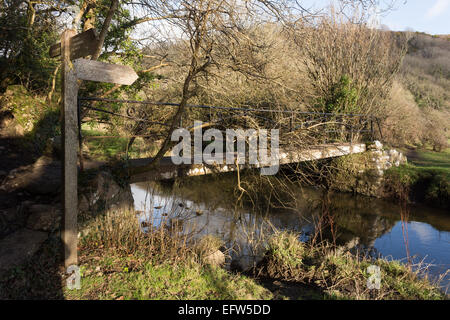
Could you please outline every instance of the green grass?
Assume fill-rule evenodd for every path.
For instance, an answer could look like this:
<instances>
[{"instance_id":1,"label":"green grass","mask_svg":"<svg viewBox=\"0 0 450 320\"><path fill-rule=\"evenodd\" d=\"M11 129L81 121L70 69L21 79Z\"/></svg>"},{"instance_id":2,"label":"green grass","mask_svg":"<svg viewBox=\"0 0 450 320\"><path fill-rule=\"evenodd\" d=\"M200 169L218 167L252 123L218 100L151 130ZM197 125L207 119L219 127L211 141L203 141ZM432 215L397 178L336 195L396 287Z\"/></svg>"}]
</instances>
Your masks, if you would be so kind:
<instances>
[{"instance_id":1,"label":"green grass","mask_svg":"<svg viewBox=\"0 0 450 320\"><path fill-rule=\"evenodd\" d=\"M420 150L407 153L408 159L408 164L397 167L390 168L386 173L387 180L390 191L393 196L402 198L406 193L410 200L426 203L433 206L445 208L450 208L450 148L442 152L436 152L428 150Z\"/></svg>"},{"instance_id":2,"label":"green grass","mask_svg":"<svg viewBox=\"0 0 450 320\"><path fill-rule=\"evenodd\" d=\"M155 229L143 233L133 211L116 211L112 210L86 222L80 242L81 291L64 289L65 298L70 299L216 299L272 299L272 293L251 279L239 274L233 274L211 263L207 258L212 253L217 251L222 241L208 236L190 243L184 236L177 236L176 232L165 228Z\"/></svg>"},{"instance_id":3,"label":"green grass","mask_svg":"<svg viewBox=\"0 0 450 320\"><path fill-rule=\"evenodd\" d=\"M444 208L450 208L450 172L446 171L441 168L429 167L421 167L409 164L397 167L393 167L386 171L387 185L392 196L400 198L408 198L413 201L426 203L432 206Z\"/></svg>"},{"instance_id":4,"label":"green grass","mask_svg":"<svg viewBox=\"0 0 450 320\"><path fill-rule=\"evenodd\" d=\"M128 139L119 137L115 138L102 138L90 139L89 137L95 136L110 135L98 131L92 130L82 130L83 137L85 137L84 142L87 146L89 150L89 156L102 160L106 160L119 157L125 155Z\"/></svg>"},{"instance_id":5,"label":"green grass","mask_svg":"<svg viewBox=\"0 0 450 320\"><path fill-rule=\"evenodd\" d=\"M442 152L437 152L425 150L416 151L414 155L410 157L409 162L420 168L423 168L435 170L439 170L450 174L450 147Z\"/></svg>"},{"instance_id":6,"label":"green grass","mask_svg":"<svg viewBox=\"0 0 450 320\"><path fill-rule=\"evenodd\" d=\"M176 300L189 299L202 300L247 299L268 300L281 297L270 291L251 277L231 273L218 266L206 265L191 259L174 261L155 256L151 257L138 251L134 254L122 255L113 249L107 250L101 247L97 250L82 250L81 260L81 290L64 289L64 297L71 300L86 299L117 300ZM286 280L299 285L310 298L317 299L446 299L445 295L436 287L397 261L359 259L348 253L341 253L325 246L307 247L297 240L297 234L283 232L273 237L266 258L266 265L256 272L274 279ZM378 265L381 270L381 290L367 290L367 280L370 276L366 269L371 265ZM273 266L267 269L267 263Z\"/></svg>"},{"instance_id":7,"label":"green grass","mask_svg":"<svg viewBox=\"0 0 450 320\"><path fill-rule=\"evenodd\" d=\"M83 227L80 245L79 265L81 269L81 290L62 289L65 299L209 299L220 300L257 299L261 300L272 299L302 298L313 299L440 299L445 298L438 288L397 262L359 258L347 252L343 252L326 243L313 244L300 242L296 233L286 232L277 232L268 238L265 257L257 267L246 275L230 272L217 265L211 263L207 258L212 252L216 252L223 241L207 236L200 240L188 239L173 230L163 228L153 229L143 234L133 211L112 210L91 220ZM370 290L367 286L368 275L367 268L372 264L378 265L382 270L381 290ZM263 279L281 280L290 284L291 293L281 292L275 288L270 291Z\"/></svg>"},{"instance_id":8,"label":"green grass","mask_svg":"<svg viewBox=\"0 0 450 320\"><path fill-rule=\"evenodd\" d=\"M125 257L120 257L109 251L107 255L103 254L96 259L92 259L82 265L81 290L70 290L66 288L64 294L67 299L151 299L156 300L165 299L196 299L200 300L245 299L272 299L272 293L258 284L253 280L241 275L232 274L219 267L208 265L204 266L194 261L187 261L175 263L169 262L162 262L158 259L147 260L143 257L136 255Z\"/></svg>"},{"instance_id":9,"label":"green grass","mask_svg":"<svg viewBox=\"0 0 450 320\"><path fill-rule=\"evenodd\" d=\"M83 127L82 132L83 137L85 137L84 142L88 149L87 156L100 160L107 160L124 158L126 155L127 145L130 139L117 135L117 137L99 138L90 138L88 137L103 136L107 136L116 135L106 132L90 129L86 126ZM134 158L147 157L154 151L152 146L147 146L141 138L137 138L129 151L129 157Z\"/></svg>"}]
</instances>

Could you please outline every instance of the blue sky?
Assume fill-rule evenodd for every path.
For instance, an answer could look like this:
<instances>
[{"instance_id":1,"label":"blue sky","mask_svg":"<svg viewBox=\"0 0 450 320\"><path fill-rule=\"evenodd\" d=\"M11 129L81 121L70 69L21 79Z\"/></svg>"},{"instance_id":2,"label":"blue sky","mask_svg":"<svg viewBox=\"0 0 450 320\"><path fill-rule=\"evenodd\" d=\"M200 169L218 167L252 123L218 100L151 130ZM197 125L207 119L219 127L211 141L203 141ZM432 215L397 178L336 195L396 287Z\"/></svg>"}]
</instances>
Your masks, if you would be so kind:
<instances>
[{"instance_id":1,"label":"blue sky","mask_svg":"<svg viewBox=\"0 0 450 320\"><path fill-rule=\"evenodd\" d=\"M382 15L380 19L381 24L387 25L391 30L402 31L408 28L410 28L416 31L426 32L432 34L450 34L450 0L397 0L394 6L394 10Z\"/></svg>"},{"instance_id":2,"label":"blue sky","mask_svg":"<svg viewBox=\"0 0 450 320\"><path fill-rule=\"evenodd\" d=\"M393 10L381 14L378 19L380 23L388 26L390 30L403 31L407 29L412 29L416 31L426 32L432 34L450 34L450 0L379 0L380 5L378 9L386 8L386 4L394 3ZM299 2L309 8L321 9L328 6L329 4L339 2L336 0L301 0Z\"/></svg>"}]
</instances>

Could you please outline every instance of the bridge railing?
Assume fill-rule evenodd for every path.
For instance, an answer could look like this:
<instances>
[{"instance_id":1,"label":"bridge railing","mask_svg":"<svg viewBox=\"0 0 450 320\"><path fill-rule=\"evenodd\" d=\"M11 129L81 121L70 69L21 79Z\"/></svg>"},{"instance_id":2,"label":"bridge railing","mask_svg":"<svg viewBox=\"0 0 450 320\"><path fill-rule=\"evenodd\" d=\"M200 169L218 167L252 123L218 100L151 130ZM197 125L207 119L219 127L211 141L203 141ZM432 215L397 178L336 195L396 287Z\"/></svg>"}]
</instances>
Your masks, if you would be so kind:
<instances>
[{"instance_id":1,"label":"bridge railing","mask_svg":"<svg viewBox=\"0 0 450 320\"><path fill-rule=\"evenodd\" d=\"M378 119L372 115L316 112L261 108L247 108L189 104L185 106L188 111L183 114L177 127L192 128L196 119L205 122L204 128L213 127L224 130L228 128L257 129L280 129L280 145L305 144L318 144L334 142L354 142L362 139L373 140L376 134L381 135ZM156 140L164 138L168 129L171 125L171 118L179 104L177 103L114 99L95 97L78 97L80 127L88 116L90 121L101 121L112 117L122 122L126 129L127 134L119 136L102 136L86 137L90 139L114 138L125 137L132 142L139 137L145 139ZM84 138L80 132L80 142ZM128 155L129 142L126 152Z\"/></svg>"}]
</instances>

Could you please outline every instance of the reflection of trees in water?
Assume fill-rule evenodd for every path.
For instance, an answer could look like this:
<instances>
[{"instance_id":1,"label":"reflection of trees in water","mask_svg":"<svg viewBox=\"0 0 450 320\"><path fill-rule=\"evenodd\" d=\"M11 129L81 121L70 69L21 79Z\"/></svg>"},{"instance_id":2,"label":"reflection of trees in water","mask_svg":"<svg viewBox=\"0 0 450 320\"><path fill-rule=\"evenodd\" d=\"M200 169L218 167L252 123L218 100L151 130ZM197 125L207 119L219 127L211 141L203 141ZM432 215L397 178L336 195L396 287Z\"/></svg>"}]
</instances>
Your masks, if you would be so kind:
<instances>
[{"instance_id":1,"label":"reflection of trees in water","mask_svg":"<svg viewBox=\"0 0 450 320\"><path fill-rule=\"evenodd\" d=\"M154 182L137 184L139 188L145 189L150 187L156 193L170 199L176 199L174 203L192 202L203 210L202 216L191 215L191 221L197 223L197 227L203 226L202 233L214 233L224 239L229 247L237 251L251 253L251 244L258 247L266 235L272 231L272 224L276 229L301 231L306 239L316 235L319 228L321 238L330 240L349 249L353 248L364 251L373 256L379 255L373 247L376 239L389 232L401 218L402 208L390 202L366 197L340 193L327 193L311 188L297 188L294 209L256 209L243 203L236 211L234 187L236 186L235 175L230 174L213 177L195 177L169 183Z\"/></svg>"},{"instance_id":2,"label":"reflection of trees in water","mask_svg":"<svg viewBox=\"0 0 450 320\"><path fill-rule=\"evenodd\" d=\"M335 241L337 245L343 245L349 248L355 247L368 249L373 248L375 240L392 229L398 219L395 216L395 206L391 205L387 206L384 202L365 197L338 193L331 193L326 197L322 197L323 201L328 201L328 206L321 205L323 208L327 208L328 212L323 212L317 211L317 215L325 214L333 216L332 220L334 224L333 229L327 228L322 231L326 237Z\"/></svg>"},{"instance_id":3,"label":"reflection of trees in water","mask_svg":"<svg viewBox=\"0 0 450 320\"><path fill-rule=\"evenodd\" d=\"M232 189L232 176L221 179L191 179L180 184L160 183L152 182L150 188L159 194L167 197L178 198L178 202L189 201L203 205L206 210L204 217L208 217L214 212L220 215L227 215L229 219L224 219L226 223L222 227L228 230L228 238L232 238L238 231L251 233L253 237L260 237L263 230L259 230L257 226L262 224L267 217L276 229L286 229L298 231L311 230L310 226L314 225L317 231L319 225L322 232L322 237L331 240L335 239L339 245L353 242L356 237L359 244L370 247L377 238L391 229L395 223L392 205L388 206L373 199L344 194L329 193L325 194L318 190L303 188L296 202L296 210L278 209L269 209L268 214L256 212L244 204L236 213L234 195ZM140 183L139 188L148 188L148 184Z\"/></svg>"}]
</instances>

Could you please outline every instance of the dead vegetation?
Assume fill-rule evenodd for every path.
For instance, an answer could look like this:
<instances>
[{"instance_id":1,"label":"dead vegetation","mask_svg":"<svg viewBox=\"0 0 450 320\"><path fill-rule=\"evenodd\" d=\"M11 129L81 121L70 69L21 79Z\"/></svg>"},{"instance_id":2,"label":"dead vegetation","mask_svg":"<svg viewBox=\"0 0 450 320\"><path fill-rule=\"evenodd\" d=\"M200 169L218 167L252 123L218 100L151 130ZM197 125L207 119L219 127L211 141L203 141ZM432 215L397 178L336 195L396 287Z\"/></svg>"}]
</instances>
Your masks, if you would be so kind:
<instances>
[{"instance_id":1,"label":"dead vegetation","mask_svg":"<svg viewBox=\"0 0 450 320\"><path fill-rule=\"evenodd\" d=\"M364 254L355 255L325 241L300 242L298 233L273 230L268 233L264 232L260 240L252 244L263 247L264 259L250 270L251 279L245 280L240 274L234 275L222 269L210 259L211 253L220 249L223 242L210 236L195 240L182 235L181 229L171 231L165 227L151 227L144 232L135 214L131 212L110 212L92 221L88 226L81 242L82 291L73 293L66 291L67 297L74 299L90 297L94 299L99 298L153 298L176 291L176 296L191 297L194 293L189 287L179 287L179 278L194 276L190 281L197 294L203 294L204 286L209 286L209 277L221 276L224 281L229 281L228 286L234 286L235 294L232 298L281 298L272 295L258 284L259 279L271 279L285 281L291 285L301 287L303 294L307 287L316 299L445 299L445 295L439 289L436 283L432 283L424 274L425 265L409 267L395 261L368 258ZM381 271L381 289L369 289L367 284L371 275L370 266L379 266ZM229 297L218 289L209 288L210 292L218 298ZM172 277L166 279L163 285L156 290L161 277L170 270ZM146 274L153 277L143 279Z\"/></svg>"},{"instance_id":2,"label":"dead vegetation","mask_svg":"<svg viewBox=\"0 0 450 320\"><path fill-rule=\"evenodd\" d=\"M403 299L442 299L446 296L440 291L436 283L430 283L429 279L420 277L427 265L417 266L413 269L398 262L381 259L370 259L363 256L356 256L324 242L312 246L307 243L300 243L298 234L283 232L278 232L270 237L268 243L268 250L264 260L259 267L252 270L257 277L272 277L278 279L317 287L331 299L353 299L362 300L373 299L377 300L386 299L390 300ZM371 274L369 266L376 266L380 268L380 289L372 289L367 285Z\"/></svg>"}]
</instances>

